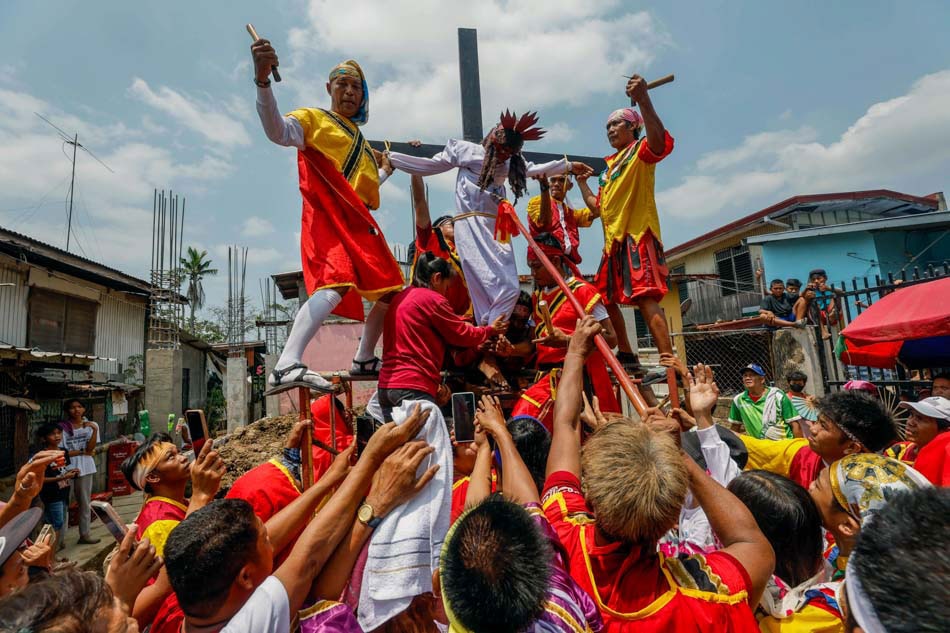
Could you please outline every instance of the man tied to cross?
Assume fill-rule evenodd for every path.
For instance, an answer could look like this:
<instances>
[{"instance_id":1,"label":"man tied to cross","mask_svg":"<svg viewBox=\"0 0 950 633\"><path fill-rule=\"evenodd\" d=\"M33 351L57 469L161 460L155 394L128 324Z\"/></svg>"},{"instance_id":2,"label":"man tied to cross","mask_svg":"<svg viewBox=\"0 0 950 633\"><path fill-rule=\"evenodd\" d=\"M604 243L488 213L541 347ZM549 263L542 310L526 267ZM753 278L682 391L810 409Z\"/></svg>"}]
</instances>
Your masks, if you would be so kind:
<instances>
[{"instance_id":1,"label":"man tied to cross","mask_svg":"<svg viewBox=\"0 0 950 633\"><path fill-rule=\"evenodd\" d=\"M525 141L540 139L545 134L543 129L535 127L537 115L529 113L519 117L506 111L502 115L500 123L490 131L481 144L451 138L443 150L431 158L419 158L395 152L387 153L393 168L413 175L426 176L457 169L456 192L456 215L453 222L455 243L472 301L476 323L482 325L493 323L500 316L508 317L516 304L519 294L518 275L513 249L510 243L502 243L495 240L495 225L499 203L506 198L505 180L510 184L516 200L526 192L526 177L572 173L579 176L590 176L593 170L586 165L564 159L541 164L527 162L520 152Z\"/></svg>"},{"instance_id":2,"label":"man tied to cross","mask_svg":"<svg viewBox=\"0 0 950 633\"><path fill-rule=\"evenodd\" d=\"M298 148L299 182L303 201L301 248L304 277L309 298L298 311L290 335L269 379L270 386L302 380L315 388L329 390L331 384L301 362L305 348L330 312L358 320L364 319L361 297L376 302L368 315L360 345L351 368L350 374L376 374L381 362L373 354L381 333L389 298L404 286L402 274L377 224L368 211L379 207L379 185L392 173L379 167L373 152L358 128L368 120L368 88L361 68L354 60L346 60L330 71L326 89L331 98L331 109L301 108L281 117L267 76L278 63L276 52L267 40L259 39L251 47L255 65L258 111L266 136L276 144Z\"/></svg>"},{"instance_id":3,"label":"man tied to cross","mask_svg":"<svg viewBox=\"0 0 950 633\"><path fill-rule=\"evenodd\" d=\"M635 365L637 360L626 334L623 317L617 304L637 305L650 331L661 357L671 358L673 350L667 323L658 302L666 295L668 270L664 259L657 208L655 201L655 165L673 151L674 142L655 110L648 92L648 84L641 76L635 74L626 84L626 94L639 106L640 112L631 107L619 109L609 115L606 125L608 141L617 153L606 158L607 168L600 176L597 196L592 192L585 176L578 176L579 186L589 209L601 216L605 240L603 255L595 283L607 306L611 321L618 336L618 359L629 365ZM645 127L645 138L640 137Z\"/></svg>"}]
</instances>

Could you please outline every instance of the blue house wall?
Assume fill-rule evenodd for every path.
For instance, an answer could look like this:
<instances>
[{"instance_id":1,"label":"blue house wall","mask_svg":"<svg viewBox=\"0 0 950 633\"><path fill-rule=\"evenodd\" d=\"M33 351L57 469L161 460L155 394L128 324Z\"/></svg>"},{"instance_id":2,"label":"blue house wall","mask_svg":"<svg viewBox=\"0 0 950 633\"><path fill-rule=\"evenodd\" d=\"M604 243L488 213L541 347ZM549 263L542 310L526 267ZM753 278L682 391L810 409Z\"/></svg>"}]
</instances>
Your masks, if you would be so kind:
<instances>
[{"instance_id":1,"label":"blue house wall","mask_svg":"<svg viewBox=\"0 0 950 633\"><path fill-rule=\"evenodd\" d=\"M829 281L837 285L844 281L849 283L853 279L880 274L879 260L875 237L871 233L866 231L766 242L761 244L766 281L776 278L786 279L790 277L799 278L804 284L811 269L824 268L829 276Z\"/></svg>"},{"instance_id":2,"label":"blue house wall","mask_svg":"<svg viewBox=\"0 0 950 633\"><path fill-rule=\"evenodd\" d=\"M911 259L916 258L907 268L908 273L915 266L923 269L930 265L940 265L945 261L950 260L950 233L945 227L936 229L903 231L891 231L875 233L874 237L883 274L892 273L897 274Z\"/></svg>"}]
</instances>

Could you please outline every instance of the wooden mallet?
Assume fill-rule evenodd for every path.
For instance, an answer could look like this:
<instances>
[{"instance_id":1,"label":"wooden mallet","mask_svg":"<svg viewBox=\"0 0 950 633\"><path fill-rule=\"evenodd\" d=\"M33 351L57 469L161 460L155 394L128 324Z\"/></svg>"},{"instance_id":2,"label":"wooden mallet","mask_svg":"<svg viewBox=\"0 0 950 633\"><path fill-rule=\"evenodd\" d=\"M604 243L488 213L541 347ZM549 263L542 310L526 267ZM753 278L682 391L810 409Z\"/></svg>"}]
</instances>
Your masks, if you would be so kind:
<instances>
[{"instance_id":1,"label":"wooden mallet","mask_svg":"<svg viewBox=\"0 0 950 633\"><path fill-rule=\"evenodd\" d=\"M674 81L674 74L669 75L665 76L648 83L648 89L652 90L657 87L670 83ZM631 106L636 106L636 101L631 97ZM632 77L625 77L629 79Z\"/></svg>"},{"instance_id":2,"label":"wooden mallet","mask_svg":"<svg viewBox=\"0 0 950 633\"><path fill-rule=\"evenodd\" d=\"M538 307L541 312L547 332L549 336L553 334L554 328L551 315L548 304L545 300L538 300Z\"/></svg>"},{"instance_id":3,"label":"wooden mallet","mask_svg":"<svg viewBox=\"0 0 950 633\"><path fill-rule=\"evenodd\" d=\"M248 23L246 26L246 30L250 35L253 41L255 42L262 39L258 34L252 24ZM278 71L277 66L271 66L271 73L275 82L281 82L281 77Z\"/></svg>"}]
</instances>

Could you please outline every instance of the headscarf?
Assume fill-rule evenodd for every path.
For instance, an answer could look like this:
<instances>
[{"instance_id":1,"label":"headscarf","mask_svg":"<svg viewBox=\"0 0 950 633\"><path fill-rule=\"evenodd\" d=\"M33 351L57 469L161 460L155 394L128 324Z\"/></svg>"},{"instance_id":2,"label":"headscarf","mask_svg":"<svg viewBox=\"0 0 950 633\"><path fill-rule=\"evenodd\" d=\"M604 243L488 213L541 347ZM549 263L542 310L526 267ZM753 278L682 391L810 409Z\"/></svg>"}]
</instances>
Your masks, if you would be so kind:
<instances>
[{"instance_id":1,"label":"headscarf","mask_svg":"<svg viewBox=\"0 0 950 633\"><path fill-rule=\"evenodd\" d=\"M636 109L632 107L626 107L615 110L608 116L607 121L608 125L612 121L619 119L627 121L635 128L642 128L644 124L642 117Z\"/></svg>"},{"instance_id":2,"label":"headscarf","mask_svg":"<svg viewBox=\"0 0 950 633\"><path fill-rule=\"evenodd\" d=\"M842 387L843 390L850 391L864 391L874 396L878 396L878 389L873 383L863 380L848 380Z\"/></svg>"},{"instance_id":3,"label":"headscarf","mask_svg":"<svg viewBox=\"0 0 950 633\"><path fill-rule=\"evenodd\" d=\"M830 467L830 475L831 487L836 500L848 514L863 524L876 512L886 505L894 495L932 486L925 477L904 462L872 453L856 453L847 456L833 463Z\"/></svg>"},{"instance_id":4,"label":"headscarf","mask_svg":"<svg viewBox=\"0 0 950 633\"><path fill-rule=\"evenodd\" d=\"M157 442L143 454L138 461L132 474L132 483L140 490L144 490L146 483L146 478L170 452L176 449L175 445L169 442Z\"/></svg>"},{"instance_id":5,"label":"headscarf","mask_svg":"<svg viewBox=\"0 0 950 633\"><path fill-rule=\"evenodd\" d=\"M364 73L359 65L355 60L350 59L340 63L330 71L328 81L331 82L336 78L340 76L348 76L359 79L362 85L363 98L357 114L350 120L360 126L368 123L369 109L369 93L367 84Z\"/></svg>"},{"instance_id":6,"label":"headscarf","mask_svg":"<svg viewBox=\"0 0 950 633\"><path fill-rule=\"evenodd\" d=\"M848 562L846 568L846 579L843 584L847 598L847 607L855 621L866 633L887 633L877 614L875 609L864 589L852 557Z\"/></svg>"}]
</instances>

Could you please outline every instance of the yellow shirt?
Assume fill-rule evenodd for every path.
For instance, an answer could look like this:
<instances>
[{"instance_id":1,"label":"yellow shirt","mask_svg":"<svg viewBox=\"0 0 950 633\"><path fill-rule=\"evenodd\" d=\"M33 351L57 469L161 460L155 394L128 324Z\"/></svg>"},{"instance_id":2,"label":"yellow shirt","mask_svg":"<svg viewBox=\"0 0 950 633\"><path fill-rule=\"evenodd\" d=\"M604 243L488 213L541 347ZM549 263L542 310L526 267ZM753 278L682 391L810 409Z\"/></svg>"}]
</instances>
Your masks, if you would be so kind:
<instances>
[{"instance_id":1,"label":"yellow shirt","mask_svg":"<svg viewBox=\"0 0 950 633\"><path fill-rule=\"evenodd\" d=\"M824 609L810 605L805 605L801 610L792 614L788 618L778 619L770 615L760 618L758 622L761 633L844 633L844 624L840 618Z\"/></svg>"},{"instance_id":2,"label":"yellow shirt","mask_svg":"<svg viewBox=\"0 0 950 633\"><path fill-rule=\"evenodd\" d=\"M591 227L594 219L591 215L590 210L586 207L579 209L573 209L569 207L563 202L559 202L553 201L559 205L563 205L573 218L577 226L583 228ZM541 203L541 195L530 198L527 207L527 213L532 223L536 224L540 224ZM552 221L557 221L553 216L553 208L552 211Z\"/></svg>"},{"instance_id":3,"label":"yellow shirt","mask_svg":"<svg viewBox=\"0 0 950 633\"><path fill-rule=\"evenodd\" d=\"M637 242L648 229L657 240L661 240L658 214L654 196L655 182L655 165L673 150L673 137L666 133L663 154L658 156L650 150L645 138L638 141L612 156L606 157L607 169L600 175L600 190L598 194L605 239L604 252L609 254L615 241L620 241L630 236Z\"/></svg>"},{"instance_id":4,"label":"yellow shirt","mask_svg":"<svg viewBox=\"0 0 950 633\"><path fill-rule=\"evenodd\" d=\"M306 145L327 157L342 174L352 152L359 152L356 164L348 180L355 192L369 209L377 209L379 205L379 184L378 167L369 144L364 139L360 148L354 147L354 141L358 128L352 121L341 115L314 108L302 108L288 114L299 122L303 130Z\"/></svg>"}]
</instances>

